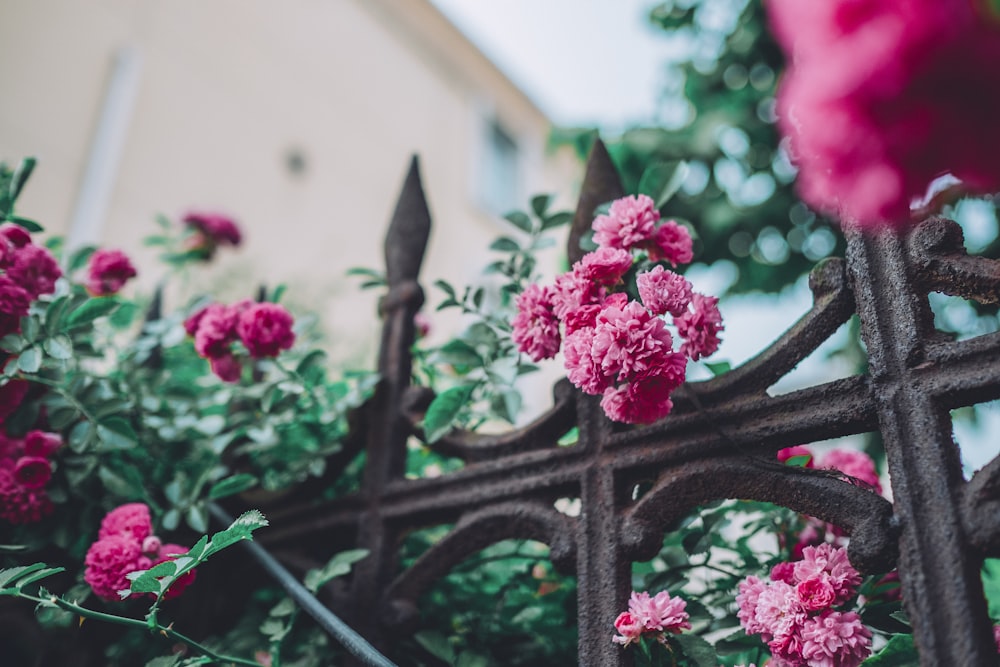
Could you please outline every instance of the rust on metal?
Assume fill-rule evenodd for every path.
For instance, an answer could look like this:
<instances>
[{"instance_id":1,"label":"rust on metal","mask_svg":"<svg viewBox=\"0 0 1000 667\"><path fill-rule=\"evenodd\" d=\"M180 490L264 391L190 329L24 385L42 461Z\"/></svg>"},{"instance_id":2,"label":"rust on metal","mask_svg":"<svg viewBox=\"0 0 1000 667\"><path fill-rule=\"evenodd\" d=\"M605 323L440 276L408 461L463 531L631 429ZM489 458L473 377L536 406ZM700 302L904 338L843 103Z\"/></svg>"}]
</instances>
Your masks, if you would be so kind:
<instances>
[{"instance_id":1,"label":"rust on metal","mask_svg":"<svg viewBox=\"0 0 1000 667\"><path fill-rule=\"evenodd\" d=\"M965 484L950 424L950 409L1000 397L1000 333L956 343L935 332L926 294L933 290L990 303L1000 299L1000 264L966 255L957 225L934 218L907 234L849 232L847 258L823 261L811 274L814 305L773 345L738 368L711 380L689 383L676 392L674 413L654 425L624 428L607 421L596 398L582 394L563 381L555 386L552 408L530 424L499 436L454 432L436 445L440 452L465 460L463 469L432 479L405 479L403 473L407 438L422 436L418 425L433 393L410 385L413 317L424 297L417 279L431 222L414 162L406 181L385 244L389 292L383 303L384 330L379 363L382 384L357 417L353 442L366 456L363 486L358 494L330 501L304 501L301 494L273 509L275 529L260 540L275 550L327 549L349 537L372 554L358 566L345 602L351 624L381 649L414 624L420 594L467 556L504 538L526 538L547 542L555 565L578 576L579 664L617 666L631 664L628 654L610 642L614 618L627 602L632 562L652 557L675 522L702 504L724 497L768 501L838 524L851 532L850 559L865 572L885 571L898 563L907 613L912 622L923 665L994 665L997 660L979 574L985 555L1000 555L1000 464L996 460ZM775 453L783 447L865 432L882 433L893 489L893 504L843 479L775 464ZM856 313L869 358L869 372L773 397L767 391ZM603 145L597 141L588 165L566 252L575 260L596 206L623 194L619 178ZM411 530L452 523L453 530L406 570L397 573L400 539ZM579 498L582 512L573 518L554 511L553 502L564 497ZM562 448L556 441L574 426L580 430L578 443ZM637 481L653 479L652 489L636 501L631 493Z\"/></svg>"}]
</instances>

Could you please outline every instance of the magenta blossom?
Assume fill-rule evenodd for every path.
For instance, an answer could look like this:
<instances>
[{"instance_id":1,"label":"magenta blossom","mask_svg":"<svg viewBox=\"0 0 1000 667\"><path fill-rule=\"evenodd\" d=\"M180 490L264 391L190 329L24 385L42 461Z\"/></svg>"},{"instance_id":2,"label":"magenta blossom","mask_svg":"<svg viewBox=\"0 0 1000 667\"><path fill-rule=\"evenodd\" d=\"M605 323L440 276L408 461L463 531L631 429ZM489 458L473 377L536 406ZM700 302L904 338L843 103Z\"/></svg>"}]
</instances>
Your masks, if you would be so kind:
<instances>
[{"instance_id":1,"label":"magenta blossom","mask_svg":"<svg viewBox=\"0 0 1000 667\"><path fill-rule=\"evenodd\" d=\"M680 351L696 361L703 357L712 355L718 348L720 341L719 334L724 328L718 306L718 298L705 296L698 293L693 293L689 311L675 318L674 322L677 327L679 336L684 340Z\"/></svg>"},{"instance_id":2,"label":"magenta blossom","mask_svg":"<svg viewBox=\"0 0 1000 667\"><path fill-rule=\"evenodd\" d=\"M118 293L128 280L136 276L137 272L128 257L122 251L101 249L94 252L90 259L86 289L92 296L106 296Z\"/></svg>"},{"instance_id":3,"label":"magenta blossom","mask_svg":"<svg viewBox=\"0 0 1000 667\"><path fill-rule=\"evenodd\" d=\"M241 313L236 326L236 330L241 340L253 358L276 357L280 351L291 348L296 337L292 330L293 319L286 309L278 304L265 302L253 304Z\"/></svg>"},{"instance_id":4,"label":"magenta blossom","mask_svg":"<svg viewBox=\"0 0 1000 667\"><path fill-rule=\"evenodd\" d=\"M232 344L237 339L237 330L238 314L232 307L222 304L211 304L190 319L195 320L196 330L194 334L195 342L195 348L199 355L208 359L212 359L228 355Z\"/></svg>"},{"instance_id":5,"label":"magenta blossom","mask_svg":"<svg viewBox=\"0 0 1000 667\"><path fill-rule=\"evenodd\" d=\"M53 293L55 289L55 283L62 274L57 262L48 250L32 243L24 246L14 251L12 260L6 268L7 276L27 292L32 300L37 299L40 295Z\"/></svg>"},{"instance_id":6,"label":"magenta blossom","mask_svg":"<svg viewBox=\"0 0 1000 667\"><path fill-rule=\"evenodd\" d=\"M870 486L878 493L883 493L880 481L873 459L862 451L840 448L829 451L821 459L819 467L831 470L837 470Z\"/></svg>"},{"instance_id":7,"label":"magenta blossom","mask_svg":"<svg viewBox=\"0 0 1000 667\"><path fill-rule=\"evenodd\" d=\"M599 247L597 250L586 254L573 267L573 271L576 275L600 285L610 286L618 282L631 267L633 262L632 254L623 248Z\"/></svg>"},{"instance_id":8,"label":"magenta blossom","mask_svg":"<svg viewBox=\"0 0 1000 667\"><path fill-rule=\"evenodd\" d=\"M644 305L655 314L661 315L669 313L674 316L680 316L686 313L693 296L692 287L689 281L682 276L657 265L649 271L639 274L636 281L640 297Z\"/></svg>"},{"instance_id":9,"label":"magenta blossom","mask_svg":"<svg viewBox=\"0 0 1000 667\"><path fill-rule=\"evenodd\" d=\"M629 249L653 238L655 233L655 225L660 217L653 200L645 195L622 197L611 204L608 215L598 215L593 224L594 234L593 241L602 247Z\"/></svg>"},{"instance_id":10,"label":"magenta blossom","mask_svg":"<svg viewBox=\"0 0 1000 667\"><path fill-rule=\"evenodd\" d=\"M626 611L621 613L616 619L614 623L615 629L619 632L618 636L613 637L612 641L626 647L631 643L638 640L645 631L645 626L639 618Z\"/></svg>"},{"instance_id":11,"label":"magenta blossom","mask_svg":"<svg viewBox=\"0 0 1000 667\"><path fill-rule=\"evenodd\" d=\"M844 613L829 610L804 622L801 629L802 646L801 653L808 665L829 665L833 667L858 667L871 653L871 633L863 624L859 615L853 611Z\"/></svg>"},{"instance_id":12,"label":"magenta blossom","mask_svg":"<svg viewBox=\"0 0 1000 667\"><path fill-rule=\"evenodd\" d=\"M693 258L693 241L687 228L672 220L668 220L657 228L654 238L645 245L651 260L655 262L660 261L667 261L675 268L680 265L690 263Z\"/></svg>"},{"instance_id":13,"label":"magenta blossom","mask_svg":"<svg viewBox=\"0 0 1000 667\"><path fill-rule=\"evenodd\" d=\"M689 616L685 610L686 603L682 598L671 597L667 591L662 591L651 597L646 591L641 593L633 591L630 597L628 611L619 615L615 622L615 627L621 635L613 637L613 641L626 646L644 634L649 634L662 641L665 633L679 634L684 630L691 630Z\"/></svg>"},{"instance_id":14,"label":"magenta blossom","mask_svg":"<svg viewBox=\"0 0 1000 667\"><path fill-rule=\"evenodd\" d=\"M534 362L554 357L559 350L560 344L559 321L554 312L553 300L555 289L550 286L542 287L536 284L531 284L517 298L518 313L513 320L512 339L520 351L527 353Z\"/></svg>"},{"instance_id":15,"label":"magenta blossom","mask_svg":"<svg viewBox=\"0 0 1000 667\"><path fill-rule=\"evenodd\" d=\"M238 246L242 243L242 234L238 225L232 219L227 216L215 213L199 212L190 212L183 219L183 223L196 232L190 241L190 250L201 255L203 259L208 260L212 258L218 247L227 245Z\"/></svg>"}]
</instances>

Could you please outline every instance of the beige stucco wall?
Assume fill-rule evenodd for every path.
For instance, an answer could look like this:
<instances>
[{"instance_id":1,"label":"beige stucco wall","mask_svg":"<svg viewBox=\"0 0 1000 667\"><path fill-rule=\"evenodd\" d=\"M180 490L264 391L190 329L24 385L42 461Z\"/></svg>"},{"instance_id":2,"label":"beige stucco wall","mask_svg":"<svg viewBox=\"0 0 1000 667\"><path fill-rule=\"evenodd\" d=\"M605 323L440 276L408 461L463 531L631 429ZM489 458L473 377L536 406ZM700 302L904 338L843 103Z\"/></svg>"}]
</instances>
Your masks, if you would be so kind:
<instances>
[{"instance_id":1,"label":"beige stucco wall","mask_svg":"<svg viewBox=\"0 0 1000 667\"><path fill-rule=\"evenodd\" d=\"M159 211L176 218L190 207L228 211L245 225L247 244L236 253L224 253L207 275L227 299L250 295L256 283L289 283L288 302L318 310L325 319L334 357L371 357L375 343L374 294L359 295L343 271L353 265L381 266L381 240L411 153L419 153L435 226L423 276L425 285L441 276L458 283L475 279L487 260L485 247L505 226L476 202L474 183L482 157L478 144L485 114L492 112L516 138L520 147L524 201L533 192L556 191L569 204L581 169L569 155L545 155L549 123L542 113L425 0L8 0L0 4L0 157L9 161L31 154L39 156L39 167L21 202L20 214L36 218L56 233L67 233L117 52L132 46L140 61L135 103L101 233L101 242L139 256L146 271L145 286L156 278L140 238L154 231L152 216ZM299 151L305 158L305 171L296 176L286 166L289 151Z\"/></svg>"}]
</instances>

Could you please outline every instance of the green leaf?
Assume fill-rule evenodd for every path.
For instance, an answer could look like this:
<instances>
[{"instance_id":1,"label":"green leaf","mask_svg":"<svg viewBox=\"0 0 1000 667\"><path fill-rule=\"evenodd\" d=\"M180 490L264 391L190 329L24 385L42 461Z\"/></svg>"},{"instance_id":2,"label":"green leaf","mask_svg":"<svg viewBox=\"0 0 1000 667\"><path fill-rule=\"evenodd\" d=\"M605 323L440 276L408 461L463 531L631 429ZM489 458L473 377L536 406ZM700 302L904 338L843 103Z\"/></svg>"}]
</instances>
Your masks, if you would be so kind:
<instances>
[{"instance_id":1,"label":"green leaf","mask_svg":"<svg viewBox=\"0 0 1000 667\"><path fill-rule=\"evenodd\" d=\"M306 372L315 367L320 367L327 356L325 351L316 349L309 352L298 364L296 368L296 373L303 376Z\"/></svg>"},{"instance_id":2,"label":"green leaf","mask_svg":"<svg viewBox=\"0 0 1000 667\"><path fill-rule=\"evenodd\" d=\"M451 430L453 422L463 408L469 401L476 386L475 384L465 384L451 388L436 396L429 406L425 415L423 425L426 440L429 444L435 442Z\"/></svg>"},{"instance_id":3,"label":"green leaf","mask_svg":"<svg viewBox=\"0 0 1000 667\"><path fill-rule=\"evenodd\" d=\"M444 292L453 299L455 298L456 294L455 290L450 284L443 280L436 280L433 284Z\"/></svg>"},{"instance_id":4,"label":"green leaf","mask_svg":"<svg viewBox=\"0 0 1000 667\"><path fill-rule=\"evenodd\" d=\"M491 243L488 249L504 252L515 252L520 250L520 245L512 238L504 236L498 238Z\"/></svg>"},{"instance_id":5,"label":"green leaf","mask_svg":"<svg viewBox=\"0 0 1000 667\"><path fill-rule=\"evenodd\" d=\"M17 357L17 368L24 373L35 373L40 370L42 361L42 353L39 348L34 346L26 349Z\"/></svg>"},{"instance_id":6,"label":"green leaf","mask_svg":"<svg viewBox=\"0 0 1000 667\"><path fill-rule=\"evenodd\" d=\"M61 296L50 303L47 308L45 318L45 327L49 335L53 335L59 331L62 323L62 319L70 300L70 296Z\"/></svg>"},{"instance_id":7,"label":"green leaf","mask_svg":"<svg viewBox=\"0 0 1000 667\"><path fill-rule=\"evenodd\" d=\"M648 195L653 199L656 208L660 208L677 192L687 176L688 170L686 162L679 161L677 162L664 162L652 164L645 170L640 179L638 189L639 193Z\"/></svg>"},{"instance_id":8,"label":"green leaf","mask_svg":"<svg viewBox=\"0 0 1000 667\"><path fill-rule=\"evenodd\" d=\"M422 631L415 634L414 637L426 650L436 657L444 661L448 664L453 664L455 661L455 655L454 650L448 638L439 632L431 631Z\"/></svg>"},{"instance_id":9,"label":"green leaf","mask_svg":"<svg viewBox=\"0 0 1000 667\"><path fill-rule=\"evenodd\" d=\"M505 220L510 222L523 231L531 233L533 227L532 222L528 215L520 211L512 211L503 216Z\"/></svg>"},{"instance_id":10,"label":"green leaf","mask_svg":"<svg viewBox=\"0 0 1000 667\"><path fill-rule=\"evenodd\" d=\"M34 157L27 157L22 160L12 176L9 187L9 197L11 204L11 208L13 208L13 204L19 196L25 184L29 178L35 167L37 162Z\"/></svg>"},{"instance_id":11,"label":"green leaf","mask_svg":"<svg viewBox=\"0 0 1000 667\"><path fill-rule=\"evenodd\" d=\"M182 659L182 654L172 654L172 655L156 657L147 662L144 667L177 667Z\"/></svg>"},{"instance_id":12,"label":"green leaf","mask_svg":"<svg viewBox=\"0 0 1000 667\"><path fill-rule=\"evenodd\" d=\"M97 433L98 437L107 448L114 449L129 449L135 446L138 442L138 436L128 421L121 417L109 417L100 421L97 428Z\"/></svg>"},{"instance_id":13,"label":"green leaf","mask_svg":"<svg viewBox=\"0 0 1000 667\"><path fill-rule=\"evenodd\" d=\"M433 352L433 357L436 362L458 366L482 367L483 363L482 358L474 348L464 341L455 338Z\"/></svg>"},{"instance_id":14,"label":"green leaf","mask_svg":"<svg viewBox=\"0 0 1000 667\"><path fill-rule=\"evenodd\" d=\"M125 329L132 325L139 313L139 306L133 302L123 301L118 308L111 313L109 317L110 324L118 329Z\"/></svg>"},{"instance_id":15,"label":"green leaf","mask_svg":"<svg viewBox=\"0 0 1000 667\"><path fill-rule=\"evenodd\" d=\"M913 636L908 634L896 634L891 637L889 641L882 650L862 663L862 667L910 667L919 663L919 659L914 642Z\"/></svg>"},{"instance_id":16,"label":"green leaf","mask_svg":"<svg viewBox=\"0 0 1000 667\"><path fill-rule=\"evenodd\" d=\"M215 436L222 432L226 425L226 419L224 415L215 414L202 417L194 424L193 428L200 433L208 437Z\"/></svg>"},{"instance_id":17,"label":"green leaf","mask_svg":"<svg viewBox=\"0 0 1000 667\"><path fill-rule=\"evenodd\" d=\"M368 556L368 550L362 549L353 549L336 554L324 567L311 570L305 575L304 586L315 595L321 587L333 579L348 574L351 569L352 564L363 559Z\"/></svg>"},{"instance_id":18,"label":"green leaf","mask_svg":"<svg viewBox=\"0 0 1000 667\"><path fill-rule=\"evenodd\" d=\"M550 216L544 219L542 226L543 231L553 228L564 225L572 221L573 217L573 213L566 211L561 211Z\"/></svg>"},{"instance_id":19,"label":"green leaf","mask_svg":"<svg viewBox=\"0 0 1000 667\"><path fill-rule=\"evenodd\" d=\"M544 219L547 210L552 200L552 195L548 194L535 195L531 200L531 207L533 211L540 219Z\"/></svg>"},{"instance_id":20,"label":"green leaf","mask_svg":"<svg viewBox=\"0 0 1000 667\"><path fill-rule=\"evenodd\" d=\"M110 297L99 297L87 300L70 312L66 320L64 328L67 330L88 325L97 319L110 313L120 306L120 301Z\"/></svg>"},{"instance_id":21,"label":"green leaf","mask_svg":"<svg viewBox=\"0 0 1000 667\"><path fill-rule=\"evenodd\" d=\"M17 587L21 585L19 581L39 571L44 571L47 567L45 563L34 563L29 565L5 569L0 569L0 588ZM53 568L53 570L62 571L64 568ZM49 574L54 574L54 571Z\"/></svg>"},{"instance_id":22,"label":"green leaf","mask_svg":"<svg viewBox=\"0 0 1000 667\"><path fill-rule=\"evenodd\" d=\"M0 338L0 349L12 353L18 353L25 347L26 343L23 337L16 334L9 334Z\"/></svg>"},{"instance_id":23,"label":"green leaf","mask_svg":"<svg viewBox=\"0 0 1000 667\"><path fill-rule=\"evenodd\" d=\"M204 532L208 526L207 510L200 504L189 507L185 518L189 527L198 532Z\"/></svg>"},{"instance_id":24,"label":"green leaf","mask_svg":"<svg viewBox=\"0 0 1000 667\"><path fill-rule=\"evenodd\" d=\"M172 560L168 560L154 566L147 570L133 572L127 575L131 581L130 592L135 593L153 593L158 595L168 582L160 580L172 577L177 571L178 567L176 562Z\"/></svg>"},{"instance_id":25,"label":"green leaf","mask_svg":"<svg viewBox=\"0 0 1000 667\"><path fill-rule=\"evenodd\" d=\"M43 346L45 351L50 357L60 360L67 360L73 357L73 347L71 339L65 335L59 335L45 340Z\"/></svg>"},{"instance_id":26,"label":"green leaf","mask_svg":"<svg viewBox=\"0 0 1000 667\"><path fill-rule=\"evenodd\" d=\"M732 367L730 361L720 361L718 362L704 362L704 364L713 375L714 376L718 376L730 371Z\"/></svg>"},{"instance_id":27,"label":"green leaf","mask_svg":"<svg viewBox=\"0 0 1000 667\"><path fill-rule=\"evenodd\" d=\"M672 637L672 641L676 642L681 649L685 656L689 658L693 666L700 667L717 667L719 660L712 645L698 635L685 633Z\"/></svg>"},{"instance_id":28,"label":"green leaf","mask_svg":"<svg viewBox=\"0 0 1000 667\"><path fill-rule=\"evenodd\" d=\"M91 257L96 250L96 246L88 245L78 249L71 254L67 262L67 273L73 273L87 265Z\"/></svg>"},{"instance_id":29,"label":"green leaf","mask_svg":"<svg viewBox=\"0 0 1000 667\"><path fill-rule=\"evenodd\" d=\"M992 618L1000 618L1000 559L989 558L984 560L982 571L982 578L985 596L988 603L989 613Z\"/></svg>"},{"instance_id":30,"label":"green leaf","mask_svg":"<svg viewBox=\"0 0 1000 667\"><path fill-rule=\"evenodd\" d=\"M44 231L43 226L36 222L27 218L13 215L8 215L7 220L23 228L32 233L36 233Z\"/></svg>"},{"instance_id":31,"label":"green leaf","mask_svg":"<svg viewBox=\"0 0 1000 667\"><path fill-rule=\"evenodd\" d=\"M236 519L229 527L212 535L210 542L204 556L204 558L239 541L252 538L252 532L269 524L266 518L257 510L249 510Z\"/></svg>"},{"instance_id":32,"label":"green leaf","mask_svg":"<svg viewBox=\"0 0 1000 667\"><path fill-rule=\"evenodd\" d=\"M213 500L229 496L240 493L256 486L258 481L254 475L246 473L241 473L221 480L213 485L209 491L208 497Z\"/></svg>"}]
</instances>

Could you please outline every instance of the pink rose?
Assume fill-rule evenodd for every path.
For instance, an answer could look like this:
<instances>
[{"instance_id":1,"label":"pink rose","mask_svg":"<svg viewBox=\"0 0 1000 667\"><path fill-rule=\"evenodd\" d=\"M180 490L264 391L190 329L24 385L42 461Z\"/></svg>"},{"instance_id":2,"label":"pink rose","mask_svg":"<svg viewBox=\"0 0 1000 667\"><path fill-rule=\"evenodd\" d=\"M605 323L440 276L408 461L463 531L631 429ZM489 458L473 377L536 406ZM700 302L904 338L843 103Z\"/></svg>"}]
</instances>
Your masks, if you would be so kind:
<instances>
[{"instance_id":1,"label":"pink rose","mask_svg":"<svg viewBox=\"0 0 1000 667\"><path fill-rule=\"evenodd\" d=\"M291 348L296 338L292 330L293 318L284 307L273 303L256 303L240 314L236 327L238 335L253 358L275 357L280 351Z\"/></svg>"},{"instance_id":2,"label":"pink rose","mask_svg":"<svg viewBox=\"0 0 1000 667\"><path fill-rule=\"evenodd\" d=\"M127 256L119 250L106 250L102 249L94 252L90 259L86 289L92 296L107 296L117 293L129 279L137 275L136 270Z\"/></svg>"}]
</instances>

